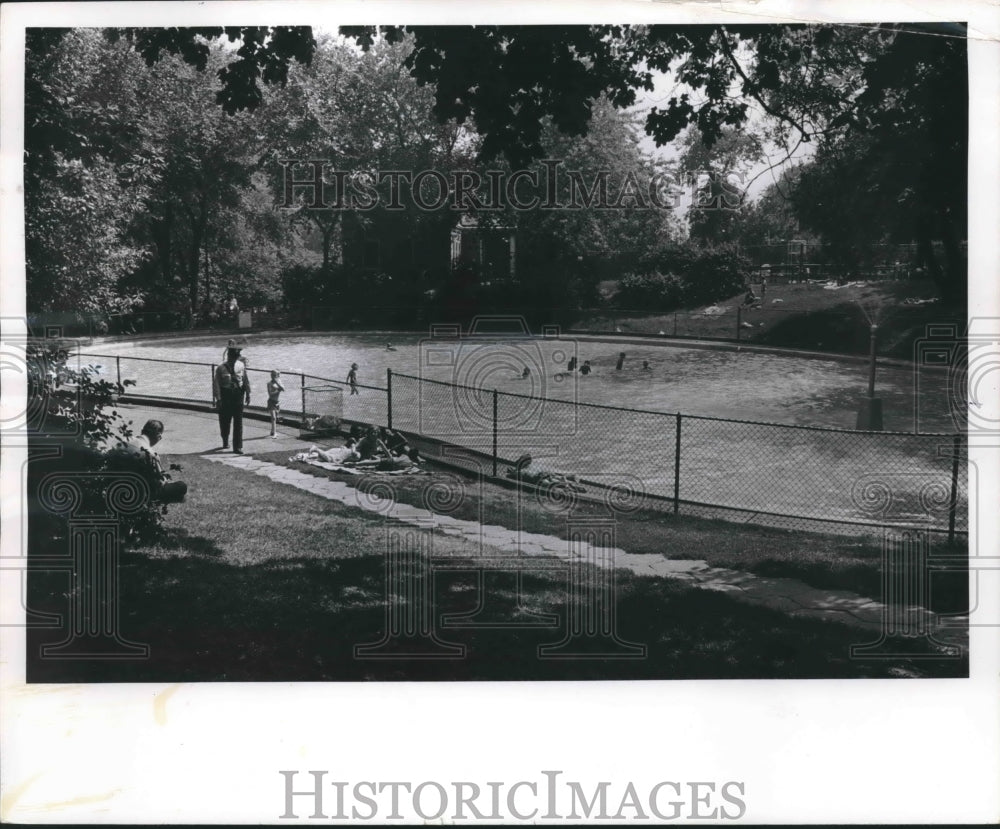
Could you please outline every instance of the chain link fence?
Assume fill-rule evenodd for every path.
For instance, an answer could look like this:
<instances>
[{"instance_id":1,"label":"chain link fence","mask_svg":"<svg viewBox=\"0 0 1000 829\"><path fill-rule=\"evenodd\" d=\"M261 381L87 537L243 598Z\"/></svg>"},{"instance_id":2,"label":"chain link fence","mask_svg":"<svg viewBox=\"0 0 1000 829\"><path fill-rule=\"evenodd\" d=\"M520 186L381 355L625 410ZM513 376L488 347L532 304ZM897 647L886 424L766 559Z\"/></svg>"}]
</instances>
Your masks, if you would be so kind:
<instances>
[{"instance_id":1,"label":"chain link fence","mask_svg":"<svg viewBox=\"0 0 1000 829\"><path fill-rule=\"evenodd\" d=\"M472 469L486 468L496 475L511 475L518 458L529 453L534 470L601 488L625 489L667 509L698 508L705 514L790 527L846 531L866 527L913 527L950 535L968 532L968 499L964 440L960 435L869 432L739 421L611 407L497 392L391 372L389 380L390 423L399 430L431 439L452 463Z\"/></svg>"},{"instance_id":2,"label":"chain link fence","mask_svg":"<svg viewBox=\"0 0 1000 829\"><path fill-rule=\"evenodd\" d=\"M344 381L291 372L283 372L282 412L296 416L324 414L308 410L306 390L321 385L342 389L342 419L348 424L386 426L406 434L426 455L447 464L496 477L512 476L518 460L530 455L530 469L548 485L570 484L566 491L593 488L600 493L623 493L649 507L734 521L822 532L861 533L887 527L912 528L954 537L968 532L967 442L961 434L871 432L745 421L623 408L503 392L388 371L385 387L358 384L355 391ZM133 380L127 394L205 404L212 400L212 364L135 357L79 354L80 364L98 365L103 376L118 382ZM254 394L261 398L270 372L249 368Z\"/></svg>"}]
</instances>

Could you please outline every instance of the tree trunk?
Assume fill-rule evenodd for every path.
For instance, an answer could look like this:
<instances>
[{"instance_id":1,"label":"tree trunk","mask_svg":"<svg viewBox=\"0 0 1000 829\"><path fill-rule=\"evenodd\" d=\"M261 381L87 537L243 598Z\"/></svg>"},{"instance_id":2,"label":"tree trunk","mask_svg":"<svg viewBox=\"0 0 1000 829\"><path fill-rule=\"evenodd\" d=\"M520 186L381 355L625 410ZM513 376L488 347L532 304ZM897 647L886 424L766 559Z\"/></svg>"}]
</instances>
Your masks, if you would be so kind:
<instances>
[{"instance_id":1,"label":"tree trunk","mask_svg":"<svg viewBox=\"0 0 1000 829\"><path fill-rule=\"evenodd\" d=\"M209 265L209 256L206 243L204 250L204 270L205 292L205 306L210 308L211 302L211 281Z\"/></svg>"},{"instance_id":2,"label":"tree trunk","mask_svg":"<svg viewBox=\"0 0 1000 829\"><path fill-rule=\"evenodd\" d=\"M948 294L943 298L953 303L961 303L967 298L967 263L963 254L951 213L946 207L939 211L942 242L946 259Z\"/></svg>"},{"instance_id":3,"label":"tree trunk","mask_svg":"<svg viewBox=\"0 0 1000 829\"><path fill-rule=\"evenodd\" d=\"M189 299L190 313L194 314L197 309L199 282L199 259L207 221L207 210L205 197L203 195L200 200L198 216L192 216L192 235L188 258L189 262L188 272L189 284Z\"/></svg>"},{"instance_id":4,"label":"tree trunk","mask_svg":"<svg viewBox=\"0 0 1000 829\"><path fill-rule=\"evenodd\" d=\"M334 226L331 225L322 229L323 263L322 267L324 275L329 274L330 254L333 238L333 232Z\"/></svg>"},{"instance_id":5,"label":"tree trunk","mask_svg":"<svg viewBox=\"0 0 1000 829\"><path fill-rule=\"evenodd\" d=\"M916 219L915 235L917 246L918 261L926 268L928 274L937 287L941 298L948 300L950 290L949 281L946 274L942 270L934 254L930 223L926 215L921 215Z\"/></svg>"},{"instance_id":6,"label":"tree trunk","mask_svg":"<svg viewBox=\"0 0 1000 829\"><path fill-rule=\"evenodd\" d=\"M171 241L173 218L172 206L168 201L164 207L162 219L154 220L152 231L153 240L157 250L163 282L169 291L172 284Z\"/></svg>"},{"instance_id":7,"label":"tree trunk","mask_svg":"<svg viewBox=\"0 0 1000 829\"><path fill-rule=\"evenodd\" d=\"M322 244L323 256L322 273L326 276L329 272L332 258L332 249L338 226L338 218L335 213L326 221L320 218L320 214L313 214L316 223L322 235Z\"/></svg>"}]
</instances>

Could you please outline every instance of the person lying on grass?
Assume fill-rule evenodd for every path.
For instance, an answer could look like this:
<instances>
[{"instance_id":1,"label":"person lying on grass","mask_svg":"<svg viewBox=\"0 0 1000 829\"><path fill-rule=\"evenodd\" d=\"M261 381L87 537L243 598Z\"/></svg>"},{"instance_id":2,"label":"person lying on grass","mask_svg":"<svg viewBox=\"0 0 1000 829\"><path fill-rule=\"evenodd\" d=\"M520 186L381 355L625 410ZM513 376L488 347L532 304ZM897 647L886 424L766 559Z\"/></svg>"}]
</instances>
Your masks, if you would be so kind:
<instances>
[{"instance_id":1,"label":"person lying on grass","mask_svg":"<svg viewBox=\"0 0 1000 829\"><path fill-rule=\"evenodd\" d=\"M576 482L575 476L552 472L541 467L534 462L530 454L525 453L516 460L511 468L507 469L507 477L525 483L540 487L551 486L555 484L560 484L578 492L582 492L586 490Z\"/></svg>"},{"instance_id":2,"label":"person lying on grass","mask_svg":"<svg viewBox=\"0 0 1000 829\"><path fill-rule=\"evenodd\" d=\"M387 454L362 460L353 442L349 440L347 445L326 450L321 449L314 445L307 451L296 456L291 460L310 461L320 461L355 470L387 472L414 471L421 468L422 459L417 449L407 447L406 453L393 456Z\"/></svg>"},{"instance_id":3,"label":"person lying on grass","mask_svg":"<svg viewBox=\"0 0 1000 829\"><path fill-rule=\"evenodd\" d=\"M360 462L355 465L360 468L364 468L374 463L373 469L376 471L384 471L388 472L413 470L419 468L422 461L416 448L408 448L407 453L389 457L382 457L376 461Z\"/></svg>"},{"instance_id":4,"label":"person lying on grass","mask_svg":"<svg viewBox=\"0 0 1000 829\"><path fill-rule=\"evenodd\" d=\"M357 450L357 441L350 437L343 447L335 447L328 450L324 450L314 445L305 453L307 459L315 459L330 463L345 465L355 462L360 461L361 457Z\"/></svg>"}]
</instances>

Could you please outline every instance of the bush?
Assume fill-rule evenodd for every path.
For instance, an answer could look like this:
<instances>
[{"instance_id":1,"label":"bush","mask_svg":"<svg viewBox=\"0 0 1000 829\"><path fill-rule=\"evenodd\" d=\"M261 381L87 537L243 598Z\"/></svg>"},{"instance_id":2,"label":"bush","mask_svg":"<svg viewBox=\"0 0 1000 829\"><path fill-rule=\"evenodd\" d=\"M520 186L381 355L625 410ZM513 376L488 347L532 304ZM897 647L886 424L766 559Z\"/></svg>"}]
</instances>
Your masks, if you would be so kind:
<instances>
[{"instance_id":1,"label":"bush","mask_svg":"<svg viewBox=\"0 0 1000 829\"><path fill-rule=\"evenodd\" d=\"M129 425L113 406L113 401L132 381L119 384L96 378L96 370L87 367L77 370L67 366L67 353L57 341L41 344L30 344L27 349L29 426L28 503L32 526L29 536L33 544L64 535L67 517L53 514L44 508L39 499L39 484L50 473L71 473L75 478L73 486L81 500L76 513L92 512L98 515L106 511L105 498L110 488L126 478L140 477L147 483L151 494L134 511L116 516L122 537L147 540L160 534L166 506L155 497L159 487L170 475L160 475L142 459L108 450L133 436Z\"/></svg>"},{"instance_id":2,"label":"bush","mask_svg":"<svg viewBox=\"0 0 1000 829\"><path fill-rule=\"evenodd\" d=\"M690 307L717 302L742 291L750 275L751 263L731 245L704 247L690 241L657 248L642 260L636 273L622 280L616 302L620 308L670 310L681 306ZM678 284L675 289L672 280Z\"/></svg>"},{"instance_id":3,"label":"bush","mask_svg":"<svg viewBox=\"0 0 1000 829\"><path fill-rule=\"evenodd\" d=\"M628 274L621 280L615 300L620 308L632 310L646 310L669 311L681 306L684 296L684 284L680 278L671 273L664 274L657 272L652 273Z\"/></svg>"},{"instance_id":4,"label":"bush","mask_svg":"<svg viewBox=\"0 0 1000 829\"><path fill-rule=\"evenodd\" d=\"M728 246L718 248L701 250L695 258L685 276L684 301L688 307L712 303L728 298L743 290L750 276L751 265L748 259L737 253L735 249Z\"/></svg>"}]
</instances>

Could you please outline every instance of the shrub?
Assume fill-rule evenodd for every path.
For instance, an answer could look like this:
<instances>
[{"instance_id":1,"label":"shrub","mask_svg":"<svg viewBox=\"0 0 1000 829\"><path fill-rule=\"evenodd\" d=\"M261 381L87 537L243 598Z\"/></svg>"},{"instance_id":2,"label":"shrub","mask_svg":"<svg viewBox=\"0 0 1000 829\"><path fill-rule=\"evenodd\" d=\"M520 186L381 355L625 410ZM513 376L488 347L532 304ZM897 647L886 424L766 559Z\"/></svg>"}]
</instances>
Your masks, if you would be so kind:
<instances>
[{"instance_id":1,"label":"shrub","mask_svg":"<svg viewBox=\"0 0 1000 829\"><path fill-rule=\"evenodd\" d=\"M751 263L731 245L704 246L689 241L659 247L642 259L635 275L622 279L617 300L619 307L669 310L682 306L690 307L715 302L732 296L743 289L750 274ZM678 287L677 295L663 283L676 280ZM626 294L625 290L629 279L633 279L634 287Z\"/></svg>"},{"instance_id":2,"label":"shrub","mask_svg":"<svg viewBox=\"0 0 1000 829\"><path fill-rule=\"evenodd\" d=\"M693 306L712 303L732 296L743 290L750 276L751 263L733 248L727 246L699 250L684 278L684 301L687 306Z\"/></svg>"},{"instance_id":3,"label":"shrub","mask_svg":"<svg viewBox=\"0 0 1000 829\"><path fill-rule=\"evenodd\" d=\"M94 368L73 369L67 365L67 352L59 342L39 343L27 347L29 429L28 502L33 544L65 533L65 517L54 515L43 508L39 500L38 486L45 476L54 472L74 472L81 502L78 511L104 512L105 493L116 483L116 472L128 477L137 475L148 483L151 493L135 511L117 516L123 538L150 539L160 533L166 506L155 497L158 487L169 475L159 475L141 459L108 450L133 436L129 425L113 406L113 401L133 380L120 384L101 379Z\"/></svg>"},{"instance_id":4,"label":"shrub","mask_svg":"<svg viewBox=\"0 0 1000 829\"><path fill-rule=\"evenodd\" d=\"M620 308L632 310L651 310L668 311L680 306L684 297L684 282L672 273L650 273L628 274L621 280L615 300Z\"/></svg>"}]
</instances>

